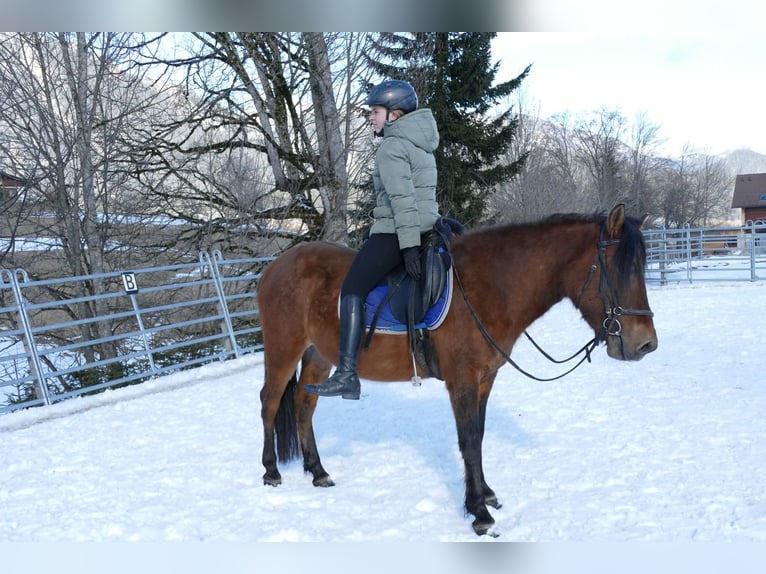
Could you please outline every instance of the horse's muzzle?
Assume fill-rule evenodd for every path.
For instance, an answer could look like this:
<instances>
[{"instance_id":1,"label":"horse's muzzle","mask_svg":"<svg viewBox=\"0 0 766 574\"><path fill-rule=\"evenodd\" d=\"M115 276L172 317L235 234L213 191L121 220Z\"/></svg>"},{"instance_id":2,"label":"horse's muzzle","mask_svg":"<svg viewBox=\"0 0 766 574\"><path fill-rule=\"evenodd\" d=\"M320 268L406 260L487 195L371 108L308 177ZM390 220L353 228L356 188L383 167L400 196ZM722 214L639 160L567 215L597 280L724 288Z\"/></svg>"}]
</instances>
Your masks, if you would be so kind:
<instances>
[{"instance_id":1,"label":"horse's muzzle","mask_svg":"<svg viewBox=\"0 0 766 574\"><path fill-rule=\"evenodd\" d=\"M623 335L616 336L607 336L607 355L614 359L629 361L638 361L657 349L658 345L656 334L640 339L638 343L633 343Z\"/></svg>"}]
</instances>

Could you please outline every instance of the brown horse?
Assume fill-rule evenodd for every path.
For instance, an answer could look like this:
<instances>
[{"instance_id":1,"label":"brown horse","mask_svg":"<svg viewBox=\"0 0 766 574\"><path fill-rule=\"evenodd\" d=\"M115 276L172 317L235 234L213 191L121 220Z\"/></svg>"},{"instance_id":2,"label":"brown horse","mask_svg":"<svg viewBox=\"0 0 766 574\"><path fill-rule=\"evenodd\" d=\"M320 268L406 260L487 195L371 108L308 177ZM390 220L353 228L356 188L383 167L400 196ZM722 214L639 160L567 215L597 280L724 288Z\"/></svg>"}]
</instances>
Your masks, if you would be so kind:
<instances>
[{"instance_id":1,"label":"brown horse","mask_svg":"<svg viewBox=\"0 0 766 574\"><path fill-rule=\"evenodd\" d=\"M495 522L486 506L500 507L495 493L486 483L481 461L487 402L498 370L506 361L515 342L527 327L565 297L571 300L595 333L594 345L605 340L608 356L620 360L638 360L658 347L644 282L645 250L639 221L625 216L624 205L618 205L607 215L556 215L538 223L480 228L452 238L450 248L460 291L454 294L445 321L430 333L454 414L465 473L465 510L474 516L473 527L477 534L486 534ZM263 456L264 484L276 486L282 482L276 462L298 457L302 451L304 469L312 474L315 487L335 485L321 464L311 420L319 397L302 391L304 384L317 384L327 377L339 352L338 298L340 287L355 254L354 250L324 242L310 242L291 248L271 263L260 280L258 295L265 356L265 382L260 394L264 432ZM370 347L360 353L359 377L376 381L407 381L413 376L413 363L406 337L375 332ZM301 364L299 381L296 376L299 360Z\"/></svg>"}]
</instances>

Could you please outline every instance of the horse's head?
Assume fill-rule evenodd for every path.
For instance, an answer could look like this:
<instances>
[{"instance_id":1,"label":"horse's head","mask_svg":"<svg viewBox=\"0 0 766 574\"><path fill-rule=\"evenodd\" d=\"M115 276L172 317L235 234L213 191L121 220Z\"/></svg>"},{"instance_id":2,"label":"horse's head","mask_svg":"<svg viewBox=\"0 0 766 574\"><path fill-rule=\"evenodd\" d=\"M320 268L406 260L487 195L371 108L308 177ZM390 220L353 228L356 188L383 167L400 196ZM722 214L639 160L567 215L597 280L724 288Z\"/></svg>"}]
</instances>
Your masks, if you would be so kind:
<instances>
[{"instance_id":1,"label":"horse's head","mask_svg":"<svg viewBox=\"0 0 766 574\"><path fill-rule=\"evenodd\" d=\"M657 348L658 343L646 292L645 275L646 253L641 227L643 221L626 217L624 204L619 204L606 216L600 220L600 233L596 255L583 290L580 303L581 312L595 330L597 338L606 342L608 356L619 360L639 360Z\"/></svg>"}]
</instances>

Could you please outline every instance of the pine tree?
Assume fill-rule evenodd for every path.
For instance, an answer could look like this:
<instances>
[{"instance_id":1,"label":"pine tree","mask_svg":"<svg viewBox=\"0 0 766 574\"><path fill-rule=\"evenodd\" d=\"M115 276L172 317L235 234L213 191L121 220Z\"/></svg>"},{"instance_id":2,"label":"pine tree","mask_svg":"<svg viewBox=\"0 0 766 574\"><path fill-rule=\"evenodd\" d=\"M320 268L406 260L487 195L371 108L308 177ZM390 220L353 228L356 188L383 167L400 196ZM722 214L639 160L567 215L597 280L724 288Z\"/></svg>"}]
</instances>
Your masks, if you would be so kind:
<instances>
[{"instance_id":1,"label":"pine tree","mask_svg":"<svg viewBox=\"0 0 766 574\"><path fill-rule=\"evenodd\" d=\"M496 33L462 33L428 32L409 34L382 33L378 39L374 57L370 57L370 65L382 78L403 79L413 84L419 96L421 107L430 107L439 127L441 143L436 152L438 175L437 197L442 214L456 218L468 225L478 223L484 217L489 195L497 184L507 182L523 168L526 153L509 163L506 158L511 141L517 128L517 120L510 107L498 113L494 110L501 100L518 88L531 69L529 65L517 78L493 86L499 63L492 64L490 44Z\"/></svg>"}]
</instances>

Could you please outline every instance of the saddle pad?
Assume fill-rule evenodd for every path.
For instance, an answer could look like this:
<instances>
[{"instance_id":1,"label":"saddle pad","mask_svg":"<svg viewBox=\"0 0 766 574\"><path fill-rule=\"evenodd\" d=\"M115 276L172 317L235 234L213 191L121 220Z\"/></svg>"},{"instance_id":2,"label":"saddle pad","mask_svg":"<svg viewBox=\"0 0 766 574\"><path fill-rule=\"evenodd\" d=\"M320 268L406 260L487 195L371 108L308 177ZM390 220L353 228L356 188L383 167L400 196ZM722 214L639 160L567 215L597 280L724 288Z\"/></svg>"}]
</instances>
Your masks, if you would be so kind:
<instances>
[{"instance_id":1,"label":"saddle pad","mask_svg":"<svg viewBox=\"0 0 766 574\"><path fill-rule=\"evenodd\" d=\"M422 322L415 324L415 328L425 328L432 330L440 326L447 314L451 300L453 288L453 275L451 267L447 275L447 280L442 294L436 302L426 313ZM407 325L399 320L393 315L388 301L379 316L374 330L390 334L394 333L407 334ZM366 299L365 305L366 327L370 327L379 305L385 299L388 289L388 285L381 285L372 290Z\"/></svg>"}]
</instances>

